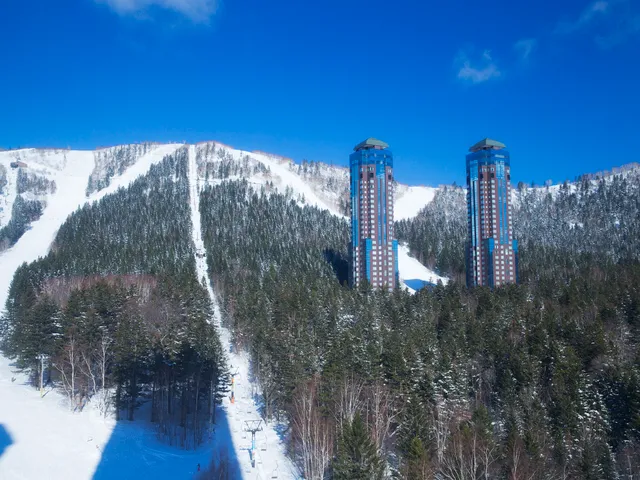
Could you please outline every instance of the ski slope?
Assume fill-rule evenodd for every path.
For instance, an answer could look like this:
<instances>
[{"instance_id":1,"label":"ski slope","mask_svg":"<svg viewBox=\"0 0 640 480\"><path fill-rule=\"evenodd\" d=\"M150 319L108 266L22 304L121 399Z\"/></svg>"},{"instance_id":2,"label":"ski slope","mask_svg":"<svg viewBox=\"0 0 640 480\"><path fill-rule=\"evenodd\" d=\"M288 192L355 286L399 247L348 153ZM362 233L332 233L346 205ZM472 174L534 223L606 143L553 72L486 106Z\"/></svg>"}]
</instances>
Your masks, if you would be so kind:
<instances>
[{"instance_id":1,"label":"ski slope","mask_svg":"<svg viewBox=\"0 0 640 480\"><path fill-rule=\"evenodd\" d=\"M60 158L60 165L65 165L51 177L56 181L57 188L56 193L49 195L46 206L40 219L32 223L32 228L26 232L13 247L0 255L0 309L4 308L9 287L15 271L23 262L31 262L42 256L46 255L58 229L68 216L86 201L85 192L88 178L94 166L93 159L93 152L73 151L68 151L63 154L67 161Z\"/></svg>"},{"instance_id":2,"label":"ski slope","mask_svg":"<svg viewBox=\"0 0 640 480\"><path fill-rule=\"evenodd\" d=\"M427 205L432 201L438 189L433 187L419 186L413 186L399 185L396 192L396 196L394 206L394 217L396 221L409 219L414 217Z\"/></svg>"},{"instance_id":3,"label":"ski slope","mask_svg":"<svg viewBox=\"0 0 640 480\"><path fill-rule=\"evenodd\" d=\"M89 411L80 415L70 413L63 404L63 398L55 391L50 392L42 399L37 391L27 385L27 378L15 372L8 360L0 356L0 427L10 439L10 443L0 457L0 477L4 480L45 478L56 479L87 479L92 477L102 457L100 450L105 448L116 425L112 420L98 418L95 412ZM50 166L58 165L59 170L53 169L52 177L56 182L58 191L48 197L48 203L40 219L32 223L32 228L25 233L12 248L0 254L0 306L4 308L13 274L22 262L31 262L47 254L58 229L70 214L87 202L91 202L130 184L166 155L174 152L180 145L163 145L144 156L121 176L115 178L109 187L88 198L85 194L88 178L94 166L93 152L69 151L48 157ZM159 462L156 474L162 474L172 463L168 455L165 463ZM129 446L135 452L144 448L143 444ZM202 457L207 465L208 453ZM178 478L172 476L154 478ZM34 454L38 460L34 463Z\"/></svg>"},{"instance_id":4,"label":"ski slope","mask_svg":"<svg viewBox=\"0 0 640 480\"><path fill-rule=\"evenodd\" d=\"M216 147L225 149L236 161L241 162L243 157L248 156L252 159L261 163L271 171L270 177L261 173L253 176L249 179L251 183L258 185L263 184L268 180L272 181L277 190L283 194L288 187L297 197L304 198L304 205L314 206L328 211L337 216L344 218L333 205L322 199L310 185L302 178L289 168L290 161L277 156L259 152L251 152L233 149L225 145L213 142Z\"/></svg>"},{"instance_id":5,"label":"ski slope","mask_svg":"<svg viewBox=\"0 0 640 480\"><path fill-rule=\"evenodd\" d=\"M201 217L199 207L200 186L202 182L197 173L195 146L189 146L189 187L192 225L193 229L192 236L195 247L198 278L205 279L206 285L214 310L214 323L219 332L222 344L228 354L229 371L234 374L234 404L228 397L223 400L222 411L226 418L230 432L230 443L228 451L233 451L240 469L238 478L248 479L259 478L265 479L269 478L290 479L298 478L295 468L287 456L283 445L275 429L276 425L262 423L262 431L257 433L256 441L255 460L252 465L251 450L251 435L244 431L246 421L261 420L258 404L253 400L258 388L250 381L249 370L249 358L232 350L231 333L221 323L221 317L218 303L207 272L206 253L201 233ZM219 439L221 443L225 440Z\"/></svg>"},{"instance_id":6,"label":"ski slope","mask_svg":"<svg viewBox=\"0 0 640 480\"><path fill-rule=\"evenodd\" d=\"M419 283L424 282L431 284L437 284L439 281L446 285L449 280L445 277L440 276L423 265L416 259L410 255L409 248L405 245L399 245L398 250L398 265L400 280L408 291L413 292L417 289L408 285L414 286Z\"/></svg>"},{"instance_id":7,"label":"ski slope","mask_svg":"<svg viewBox=\"0 0 640 480\"><path fill-rule=\"evenodd\" d=\"M0 309L4 308L9 287L15 271L21 263L34 261L47 254L59 228L69 215L86 203L98 200L122 187L127 187L140 176L146 173L152 165L162 160L166 155L174 152L180 145L174 144L160 146L141 158L119 177L115 177L111 185L87 198L85 194L88 179L94 167L93 151L66 151L58 155L59 164L63 167L51 176L56 181L57 191L48 197L48 202L40 219L32 223L31 228L18 241L14 246L0 255Z\"/></svg>"}]
</instances>

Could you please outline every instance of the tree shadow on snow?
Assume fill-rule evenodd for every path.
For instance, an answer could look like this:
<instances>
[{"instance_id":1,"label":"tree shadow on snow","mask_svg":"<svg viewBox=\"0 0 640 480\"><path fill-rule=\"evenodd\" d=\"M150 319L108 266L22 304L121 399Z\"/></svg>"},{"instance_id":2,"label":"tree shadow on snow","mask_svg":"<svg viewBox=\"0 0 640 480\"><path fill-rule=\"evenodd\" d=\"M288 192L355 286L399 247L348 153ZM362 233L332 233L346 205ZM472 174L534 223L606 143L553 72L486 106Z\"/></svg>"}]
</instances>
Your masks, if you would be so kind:
<instances>
[{"instance_id":1,"label":"tree shadow on snow","mask_svg":"<svg viewBox=\"0 0 640 480\"><path fill-rule=\"evenodd\" d=\"M436 285L430 282L420 279L406 279L402 281L410 288L416 291L420 290L424 288L433 289Z\"/></svg>"},{"instance_id":2,"label":"tree shadow on snow","mask_svg":"<svg viewBox=\"0 0 640 480\"><path fill-rule=\"evenodd\" d=\"M0 424L0 457L1 457L7 448L12 445L13 441L11 436L10 435L7 431L3 424Z\"/></svg>"},{"instance_id":3,"label":"tree shadow on snow","mask_svg":"<svg viewBox=\"0 0 640 480\"><path fill-rule=\"evenodd\" d=\"M102 455L93 477L94 480L147 478L160 479L209 479L215 470L218 476L217 465L224 463L225 479L241 478L241 468L232 442L230 429L225 410L220 407L216 409L216 420L215 429L210 438L195 450L185 450L168 445L157 438L155 425L145 420L128 421L124 420L117 422L108 443L103 447L96 445L97 449L101 451Z\"/></svg>"},{"instance_id":4,"label":"tree shadow on snow","mask_svg":"<svg viewBox=\"0 0 640 480\"><path fill-rule=\"evenodd\" d=\"M334 272L334 273L340 284L343 284L348 281L348 270L349 266L348 259L345 258L341 252L331 249L326 249L322 252L325 259L331 266Z\"/></svg>"}]
</instances>

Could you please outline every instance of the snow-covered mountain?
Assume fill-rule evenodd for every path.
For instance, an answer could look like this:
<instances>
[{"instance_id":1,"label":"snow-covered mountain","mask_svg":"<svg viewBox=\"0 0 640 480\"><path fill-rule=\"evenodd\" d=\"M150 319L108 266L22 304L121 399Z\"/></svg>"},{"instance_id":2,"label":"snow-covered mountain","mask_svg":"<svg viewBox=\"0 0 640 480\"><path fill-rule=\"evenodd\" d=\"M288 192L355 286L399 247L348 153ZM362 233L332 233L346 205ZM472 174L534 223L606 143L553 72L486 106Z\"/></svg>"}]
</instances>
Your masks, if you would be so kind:
<instances>
[{"instance_id":1,"label":"snow-covered mountain","mask_svg":"<svg viewBox=\"0 0 640 480\"><path fill-rule=\"evenodd\" d=\"M329 210L337 215L349 215L349 173L347 168L319 162L307 162L297 163L288 158L259 151L252 152L234 149L216 142L205 142L197 145L197 159L200 172L208 181L218 182L225 179L246 178L256 185L272 188L283 193L289 191L298 202ZM398 219L411 218L432 200L437 188L431 187L396 184L395 211Z\"/></svg>"},{"instance_id":2,"label":"snow-covered mountain","mask_svg":"<svg viewBox=\"0 0 640 480\"><path fill-rule=\"evenodd\" d=\"M88 151L33 149L0 152L0 252L10 247L15 251L10 256L0 255L0 266L5 273L0 280L0 305L4 305L5 295L14 270L22 261L32 261L46 253L58 227L70 213L86 202L95 200L130 182L147 171L151 164L160 160L167 152L175 150L176 146L144 143ZM288 158L263 152L239 150L217 142L205 142L195 145L198 173L203 185L220 183L226 180L247 179L255 188L287 193L301 205L309 205L328 210L338 216L348 216L349 200L348 168L316 162L297 163ZM412 218L433 199L438 188L397 184L395 206L397 219ZM399 261L401 279L420 280L434 283L443 279L408 256L408 249L401 249ZM36 249L30 238L40 239ZM25 206L34 207L16 209L13 205ZM16 243L21 236L26 237L22 242Z\"/></svg>"},{"instance_id":3,"label":"snow-covered mountain","mask_svg":"<svg viewBox=\"0 0 640 480\"><path fill-rule=\"evenodd\" d=\"M121 445L123 463L135 471L140 466L140 475L161 478L186 478L193 474L196 463L208 463L213 448L238 457L237 462L248 476L252 471L242 451L246 450L246 436L241 429L245 420L260 417L253 397L254 386L249 380L248 359L232 351L229 361L245 373L237 379L238 406L223 405L229 430L224 430L199 451L182 455L162 446L142 424L121 428L111 419L101 419L98 412L89 411L81 416L74 415L63 408L64 397L52 391L42 400L36 391L25 386L29 379L16 371L7 359L0 357L0 428L10 436L9 451L0 457L0 475L9 478L29 478L37 476L42 464L48 464L50 478L90 478L101 459L101 450L106 444ZM81 207L129 185L168 155L177 151L182 145L137 144L87 151L30 149L0 152L0 303L0 310L4 307L14 272L24 262L32 262L47 254L59 228L71 214ZM206 186L236 179L247 179L254 188L286 194L301 205L311 205L345 218L348 203L348 172L346 168L317 163L297 164L289 159L266 153L237 150L215 142L208 142L189 147L189 175L193 231L199 276L204 276L206 269L199 229L198 194ZM276 431L270 425L261 435L261 442L269 445L269 455L257 467L267 476L277 472L281 478L296 478ZM410 218L432 199L436 188L397 185L396 211L401 218ZM440 278L409 255L407 247L401 247L399 262L402 279L434 282ZM29 458L35 448L39 452L41 462L31 463ZM224 342L228 345L230 335L219 325ZM50 427L56 434L42 435ZM145 460L151 454L153 462ZM133 440L136 448L128 446Z\"/></svg>"},{"instance_id":4,"label":"snow-covered mountain","mask_svg":"<svg viewBox=\"0 0 640 480\"><path fill-rule=\"evenodd\" d=\"M225 400L223 410L229 429L220 428L215 438L195 452L178 452L161 444L144 425L116 423L90 411L75 416L60 405L66 398L52 390L43 400L36 391L22 385L29 380L16 372L8 360L0 357L0 478L34 478L42 475L42 465L47 465L47 478L90 478L104 457L102 449L107 443L116 448L119 466L108 471L121 477L190 478L198 463L206 464L213 450L227 448L242 468L244 478L253 478L256 473L248 462L246 433L242 430L243 422L260 416L254 399L255 385L250 381L247 358L234 351L229 353L229 362L241 372L236 385L237 403L233 407ZM4 305L13 274L22 262L30 262L47 253L58 230L68 216L80 207L129 185L169 154L176 152L182 145L137 144L90 151L52 150L24 150L0 152L0 236L5 235L5 243L0 245L0 308ZM189 146L189 194L198 276L206 276L206 254L199 227L201 214L197 200L204 187L235 179L245 179L256 189L282 192L301 205L312 205L344 218L348 207L348 169L312 162L296 163L289 159L266 153L239 150L214 142ZM398 185L395 209L398 220L412 219L426 206L437 207L443 217L456 217L458 230L452 229L450 238L465 234L464 190ZM587 197L591 188L598 189L599 179L585 177L584 181L558 186L513 189L521 212L527 212L526 207L557 198L570 208L573 200L566 192ZM262 477L297 478L273 424L261 433L259 443L269 447L257 466ZM401 278L411 285L411 280L436 281L441 278L426 268L402 246L399 259ZM617 178L640 179L640 167L631 167L601 175L605 182L615 182ZM575 216L563 220L581 228L581 214L577 206ZM229 333L216 320L226 349L230 347ZM623 233L625 219L612 219ZM538 221L537 209L530 209L531 222ZM435 234L442 241L447 222L443 227ZM34 450L38 452L40 462L31 462ZM530 230L541 230L536 222Z\"/></svg>"},{"instance_id":5,"label":"snow-covered mountain","mask_svg":"<svg viewBox=\"0 0 640 480\"><path fill-rule=\"evenodd\" d=\"M87 202L96 200L129 184L139 176L147 172L151 165L161 160L164 155L175 150L178 145L164 145L151 148L144 154L138 155L137 161L133 164L110 184L105 184L101 190L88 196L87 191L90 179L96 174L97 159L107 151L40 150L34 149L0 152L0 165L6 169L7 184L0 194L0 204L3 208L1 221L4 228L0 232L0 305L4 308L7 293L14 272L21 263L33 261L47 253L58 229L70 214ZM40 214L28 219L20 218L23 213L12 207L24 200L37 200L41 206ZM32 183L49 185L47 190L32 188L25 193L19 184L22 177L36 180ZM13 221L24 230L13 242L7 242L7 226L11 226Z\"/></svg>"}]
</instances>

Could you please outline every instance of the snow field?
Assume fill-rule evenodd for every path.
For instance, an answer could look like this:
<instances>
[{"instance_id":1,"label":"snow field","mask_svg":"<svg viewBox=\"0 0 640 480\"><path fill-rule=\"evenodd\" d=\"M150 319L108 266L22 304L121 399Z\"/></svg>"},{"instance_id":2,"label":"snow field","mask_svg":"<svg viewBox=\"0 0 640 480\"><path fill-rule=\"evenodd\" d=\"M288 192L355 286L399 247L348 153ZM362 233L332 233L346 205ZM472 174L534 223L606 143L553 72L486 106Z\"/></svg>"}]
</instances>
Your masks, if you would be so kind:
<instances>
[{"instance_id":1,"label":"snow field","mask_svg":"<svg viewBox=\"0 0 640 480\"><path fill-rule=\"evenodd\" d=\"M290 187L297 195L304 196L305 201L305 205L315 206L321 209L327 210L337 216L344 218L337 210L319 198L315 191L298 175L290 170L287 163L281 163L274 157L267 154L228 149L227 149L236 160L241 159L245 154L256 159L270 169L274 181L274 185L283 189L280 193L284 193L285 187Z\"/></svg>"},{"instance_id":2,"label":"snow field","mask_svg":"<svg viewBox=\"0 0 640 480\"><path fill-rule=\"evenodd\" d=\"M45 397L41 399L38 390L28 386L28 379L25 375L14 373L6 358L0 356L0 427L5 429L9 437L8 446L0 458L0 478L9 480L46 478L53 479L85 479L90 478L101 457L100 447L107 443L114 425L112 421L102 419L96 411L89 410L80 415L71 413L65 405L65 397L56 391L48 391Z\"/></svg>"},{"instance_id":3,"label":"snow field","mask_svg":"<svg viewBox=\"0 0 640 480\"><path fill-rule=\"evenodd\" d=\"M4 308L10 284L16 269L24 262L31 262L42 256L46 255L58 229L68 216L86 201L85 193L86 183L94 165L93 152L67 151L62 155L66 156L66 165L51 177L56 182L57 192L47 197L47 204L40 219L32 223L32 228L26 232L13 247L0 255L0 309Z\"/></svg>"}]
</instances>

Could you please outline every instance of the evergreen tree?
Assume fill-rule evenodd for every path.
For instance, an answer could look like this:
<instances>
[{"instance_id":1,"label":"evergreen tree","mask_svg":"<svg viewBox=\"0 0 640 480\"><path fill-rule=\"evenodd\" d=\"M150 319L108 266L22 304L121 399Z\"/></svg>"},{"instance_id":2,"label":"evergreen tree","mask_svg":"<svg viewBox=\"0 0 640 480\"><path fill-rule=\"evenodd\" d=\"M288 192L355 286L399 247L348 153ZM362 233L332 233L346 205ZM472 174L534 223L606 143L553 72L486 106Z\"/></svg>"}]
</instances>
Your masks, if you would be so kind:
<instances>
[{"instance_id":1,"label":"evergreen tree","mask_svg":"<svg viewBox=\"0 0 640 480\"><path fill-rule=\"evenodd\" d=\"M351 423L345 423L338 445L336 458L333 463L333 478L337 480L368 480L381 479L384 474L384 464L377 454L376 449L367 431L364 422L358 412Z\"/></svg>"}]
</instances>

